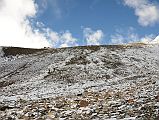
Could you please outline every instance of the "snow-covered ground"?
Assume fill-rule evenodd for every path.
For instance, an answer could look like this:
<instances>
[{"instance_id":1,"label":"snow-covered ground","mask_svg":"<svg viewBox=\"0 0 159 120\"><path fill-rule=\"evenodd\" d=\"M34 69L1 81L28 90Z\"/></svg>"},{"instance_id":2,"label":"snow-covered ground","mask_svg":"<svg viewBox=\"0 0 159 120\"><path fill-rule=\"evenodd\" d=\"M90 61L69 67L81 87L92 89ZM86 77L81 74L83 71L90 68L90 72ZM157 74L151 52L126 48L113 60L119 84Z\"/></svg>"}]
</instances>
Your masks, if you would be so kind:
<instances>
[{"instance_id":1,"label":"snow-covered ground","mask_svg":"<svg viewBox=\"0 0 159 120\"><path fill-rule=\"evenodd\" d=\"M25 55L21 54L4 56L5 54L1 46L0 51L0 103L9 105L22 99L22 100L29 101L29 100L34 101L40 100L48 98L55 98L61 96L69 96L73 95L74 97L68 98L68 101L77 98L74 96L90 91L94 93L104 94L111 91L113 95L119 92L122 93L123 100L132 100L141 103L149 98L153 104L159 104L155 100L156 96L158 96L159 92L159 45L142 45L134 44L130 45L104 46L95 46L79 47L69 48L51 49L47 49L31 54ZM108 101L107 101L110 105L119 103L121 99L119 100L113 97ZM119 107L130 110L132 106L130 104L130 108L126 108L127 104L120 103ZM134 120L138 114L134 114L134 116L126 116L125 119ZM104 118L111 118L113 114L106 116ZM114 120L117 116L115 113L113 118ZM159 110L159 106L155 109L155 110ZM135 108L141 107L140 105ZM82 99L83 95L80 99Z\"/></svg>"}]
</instances>

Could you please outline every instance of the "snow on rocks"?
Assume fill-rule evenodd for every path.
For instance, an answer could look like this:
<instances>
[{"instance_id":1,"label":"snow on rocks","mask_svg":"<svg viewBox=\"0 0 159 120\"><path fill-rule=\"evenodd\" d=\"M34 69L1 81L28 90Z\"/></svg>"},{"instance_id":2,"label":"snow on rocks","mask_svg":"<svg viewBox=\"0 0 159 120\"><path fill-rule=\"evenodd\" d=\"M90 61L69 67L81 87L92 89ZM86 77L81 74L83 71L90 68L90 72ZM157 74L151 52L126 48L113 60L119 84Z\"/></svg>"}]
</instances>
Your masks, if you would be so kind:
<instances>
[{"instance_id":1,"label":"snow on rocks","mask_svg":"<svg viewBox=\"0 0 159 120\"><path fill-rule=\"evenodd\" d=\"M0 119L67 119L92 119L96 120L115 119L119 120L152 119L158 119L159 109L158 105L159 97L159 83L158 85L159 77L159 46L157 45L132 46L128 45L129 46L98 46L76 47L72 48L50 49L27 55L21 55L12 61L6 60L0 60L0 67Z\"/></svg>"},{"instance_id":2,"label":"snow on rocks","mask_svg":"<svg viewBox=\"0 0 159 120\"><path fill-rule=\"evenodd\" d=\"M3 49L4 48L0 46L0 56L1 58L4 54Z\"/></svg>"}]
</instances>

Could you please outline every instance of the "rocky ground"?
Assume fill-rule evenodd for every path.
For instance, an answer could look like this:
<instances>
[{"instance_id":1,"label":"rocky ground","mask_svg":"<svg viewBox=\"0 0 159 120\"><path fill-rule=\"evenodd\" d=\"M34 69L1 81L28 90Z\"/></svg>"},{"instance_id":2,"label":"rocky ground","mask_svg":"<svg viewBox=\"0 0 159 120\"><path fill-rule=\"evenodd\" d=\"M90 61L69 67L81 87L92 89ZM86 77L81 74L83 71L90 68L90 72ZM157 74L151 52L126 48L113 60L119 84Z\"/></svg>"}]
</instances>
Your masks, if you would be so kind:
<instances>
[{"instance_id":1,"label":"rocky ground","mask_svg":"<svg viewBox=\"0 0 159 120\"><path fill-rule=\"evenodd\" d=\"M29 50L25 49L19 53L7 51L2 49L1 53L0 72L0 119L5 120L17 120L21 119L26 120L46 120L44 119L51 120L159 120L159 45L145 45L135 44L137 45L113 46L99 46L81 47L57 49ZM16 47L17 52L20 50ZM28 50L27 54L23 54Z\"/></svg>"},{"instance_id":2,"label":"rocky ground","mask_svg":"<svg viewBox=\"0 0 159 120\"><path fill-rule=\"evenodd\" d=\"M137 86L131 87L122 91L123 90L112 89L95 92L88 89L83 92L82 94L80 93L76 95L65 96L61 96L54 98L49 98L37 100L27 101L19 98L17 102L13 101L7 105L7 101L5 104L1 103L0 107L1 119L6 120L22 119L27 120L33 119L42 120L46 119L49 120L103 120L110 119L117 120L115 119L128 120L158 120L159 118L159 94L153 95L153 94L152 90L156 89L156 92L158 88L154 88L154 84L156 84L152 81L147 82L143 81ZM140 96L135 96L136 92L139 92L137 93L142 95ZM139 87L143 87L143 92L145 92L145 94L140 91L142 89Z\"/></svg>"}]
</instances>

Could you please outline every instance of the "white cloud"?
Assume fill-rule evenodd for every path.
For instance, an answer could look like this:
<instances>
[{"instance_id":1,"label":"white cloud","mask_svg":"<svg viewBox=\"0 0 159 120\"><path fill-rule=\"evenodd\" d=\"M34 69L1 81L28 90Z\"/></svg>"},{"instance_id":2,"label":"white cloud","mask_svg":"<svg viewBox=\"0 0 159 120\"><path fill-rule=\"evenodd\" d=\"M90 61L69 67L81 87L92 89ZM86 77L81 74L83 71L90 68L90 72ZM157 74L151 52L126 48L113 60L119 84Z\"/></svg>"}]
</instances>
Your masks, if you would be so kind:
<instances>
[{"instance_id":1,"label":"white cloud","mask_svg":"<svg viewBox=\"0 0 159 120\"><path fill-rule=\"evenodd\" d=\"M111 44L123 44L125 39L124 36L123 36L119 34L114 34L116 35L111 35Z\"/></svg>"},{"instance_id":2,"label":"white cloud","mask_svg":"<svg viewBox=\"0 0 159 120\"><path fill-rule=\"evenodd\" d=\"M148 35L150 36L146 36L140 40L143 42L149 44L159 44L159 35L155 37L154 35Z\"/></svg>"},{"instance_id":3,"label":"white cloud","mask_svg":"<svg viewBox=\"0 0 159 120\"><path fill-rule=\"evenodd\" d=\"M63 48L64 47L69 47L68 44L64 43L59 46L61 47Z\"/></svg>"},{"instance_id":4,"label":"white cloud","mask_svg":"<svg viewBox=\"0 0 159 120\"><path fill-rule=\"evenodd\" d=\"M157 36L153 34L142 36L143 37L139 36L136 32L135 34L135 29L131 27L129 29L125 31L121 29L117 29L115 34L113 35L111 35L111 43L109 44L122 44L129 43L138 42L142 42L148 44L152 44L159 43L159 36L155 37Z\"/></svg>"},{"instance_id":5,"label":"white cloud","mask_svg":"<svg viewBox=\"0 0 159 120\"><path fill-rule=\"evenodd\" d=\"M126 43L139 41L139 38L138 33L137 35L134 31L134 28L133 27L129 27L128 30L125 31L121 29L116 29L116 33L113 35L111 35L111 44L121 44Z\"/></svg>"},{"instance_id":6,"label":"white cloud","mask_svg":"<svg viewBox=\"0 0 159 120\"><path fill-rule=\"evenodd\" d=\"M87 44L88 45L99 45L100 43L100 42L104 36L104 32L103 34L102 30L93 31L91 28L84 28L83 32L84 36L85 40L86 38Z\"/></svg>"},{"instance_id":7,"label":"white cloud","mask_svg":"<svg viewBox=\"0 0 159 120\"><path fill-rule=\"evenodd\" d=\"M77 46L77 42L76 44L77 39L73 37L71 33L68 31L66 31L66 32L62 34L60 38L62 43L61 47L66 47L73 46Z\"/></svg>"},{"instance_id":8,"label":"white cloud","mask_svg":"<svg viewBox=\"0 0 159 120\"><path fill-rule=\"evenodd\" d=\"M47 36L50 36L51 39L53 43L52 42L53 45L57 44L57 43L60 39L60 37L58 33L56 32L50 31L49 35Z\"/></svg>"},{"instance_id":9,"label":"white cloud","mask_svg":"<svg viewBox=\"0 0 159 120\"><path fill-rule=\"evenodd\" d=\"M38 30L32 28L30 24L31 24L29 20L28 21L28 17L34 17L37 11L37 7L33 0L1 0L0 3L2 4L0 10L0 46L9 46L28 47L33 47L38 48L46 46L51 46L48 42L43 33L38 32Z\"/></svg>"},{"instance_id":10,"label":"white cloud","mask_svg":"<svg viewBox=\"0 0 159 120\"><path fill-rule=\"evenodd\" d=\"M129 34L124 34L126 35L123 34L117 33L113 35L111 35L111 43L114 44L121 44L125 43L136 42L140 40L137 34L133 33Z\"/></svg>"},{"instance_id":11,"label":"white cloud","mask_svg":"<svg viewBox=\"0 0 159 120\"><path fill-rule=\"evenodd\" d=\"M53 46L54 44L55 48L56 46L63 47L77 46L78 44L77 43L77 39L72 36L72 35L68 30L64 32L58 33L50 30L50 29L48 29L44 31L47 31L47 35L51 40Z\"/></svg>"},{"instance_id":12,"label":"white cloud","mask_svg":"<svg viewBox=\"0 0 159 120\"><path fill-rule=\"evenodd\" d=\"M152 43L152 42L155 38L156 37L152 34L148 35L145 35L147 36L140 38L140 41L144 43L148 43L146 44Z\"/></svg>"},{"instance_id":13,"label":"white cloud","mask_svg":"<svg viewBox=\"0 0 159 120\"><path fill-rule=\"evenodd\" d=\"M135 15L138 16L138 23L143 26L145 26L154 25L154 24L159 22L159 7L158 5L147 0L124 0L124 4L134 9L135 11Z\"/></svg>"},{"instance_id":14,"label":"white cloud","mask_svg":"<svg viewBox=\"0 0 159 120\"><path fill-rule=\"evenodd\" d=\"M0 46L9 46L26 47L33 48L52 47L57 47L62 46L59 44L67 44L68 46L75 45L76 39L72 37L72 34L68 31L62 34L60 34L48 28L46 28L44 24L40 22L37 22L37 27L33 27L31 21L30 22L29 18L35 18L38 11L38 7L36 3L35 5L35 0L0 0Z\"/></svg>"},{"instance_id":15,"label":"white cloud","mask_svg":"<svg viewBox=\"0 0 159 120\"><path fill-rule=\"evenodd\" d=\"M155 43L159 43L159 35L152 41Z\"/></svg>"},{"instance_id":16,"label":"white cloud","mask_svg":"<svg viewBox=\"0 0 159 120\"><path fill-rule=\"evenodd\" d=\"M148 35L143 36L145 37L140 37L136 34L132 33L131 35L127 36L122 35L118 34L114 35L116 36L111 36L111 40L112 44L123 44L127 43L140 42L148 44L159 44L159 34L156 38L156 36L152 34ZM131 40L129 41L125 42L127 41L125 40Z\"/></svg>"}]
</instances>

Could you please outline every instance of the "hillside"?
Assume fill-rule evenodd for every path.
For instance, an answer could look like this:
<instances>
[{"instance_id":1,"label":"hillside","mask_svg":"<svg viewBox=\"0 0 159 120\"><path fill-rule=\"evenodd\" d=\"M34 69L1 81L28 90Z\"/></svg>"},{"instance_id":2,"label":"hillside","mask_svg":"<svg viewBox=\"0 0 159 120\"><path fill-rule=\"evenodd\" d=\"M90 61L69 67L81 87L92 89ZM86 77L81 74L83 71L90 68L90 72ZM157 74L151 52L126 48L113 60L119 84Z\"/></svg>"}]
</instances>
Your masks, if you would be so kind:
<instances>
[{"instance_id":1,"label":"hillside","mask_svg":"<svg viewBox=\"0 0 159 120\"><path fill-rule=\"evenodd\" d=\"M52 49L53 48L37 49L18 48L10 47L0 47L0 119L50 119L68 120L66 119L75 120L73 119L82 120L88 120L92 119L97 120L113 119L138 120L159 120L159 45L131 44L129 45L82 46L76 47Z\"/></svg>"}]
</instances>

